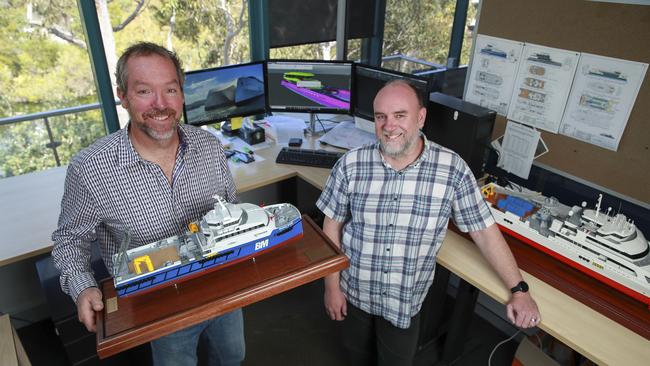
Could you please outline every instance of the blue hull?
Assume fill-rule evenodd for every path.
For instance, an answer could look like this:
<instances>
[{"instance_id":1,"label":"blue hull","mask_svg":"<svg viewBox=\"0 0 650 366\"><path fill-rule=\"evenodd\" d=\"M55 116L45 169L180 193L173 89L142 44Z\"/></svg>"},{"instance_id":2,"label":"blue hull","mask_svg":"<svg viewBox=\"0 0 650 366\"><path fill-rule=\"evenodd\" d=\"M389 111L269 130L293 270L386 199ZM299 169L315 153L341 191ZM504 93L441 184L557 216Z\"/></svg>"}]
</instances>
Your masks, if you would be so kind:
<instances>
[{"instance_id":1,"label":"blue hull","mask_svg":"<svg viewBox=\"0 0 650 366\"><path fill-rule=\"evenodd\" d=\"M164 271L153 273L149 276L128 281L116 287L116 292L119 297L134 295L146 290L147 291L173 283L179 282L185 277L193 277L202 272L238 259L243 258L274 247L303 234L302 219L298 219L298 221L287 227L276 229L267 237L254 240L233 248L211 257L193 261L166 268Z\"/></svg>"}]
</instances>

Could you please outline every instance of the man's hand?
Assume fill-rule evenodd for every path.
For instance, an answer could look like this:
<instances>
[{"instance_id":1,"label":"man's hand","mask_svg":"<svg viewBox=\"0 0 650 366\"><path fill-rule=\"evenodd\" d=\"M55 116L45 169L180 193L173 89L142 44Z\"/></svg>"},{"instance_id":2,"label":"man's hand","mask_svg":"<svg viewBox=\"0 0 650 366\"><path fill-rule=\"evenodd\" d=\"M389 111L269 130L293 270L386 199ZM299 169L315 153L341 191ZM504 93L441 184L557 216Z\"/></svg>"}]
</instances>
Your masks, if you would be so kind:
<instances>
[{"instance_id":1,"label":"man's hand","mask_svg":"<svg viewBox=\"0 0 650 366\"><path fill-rule=\"evenodd\" d=\"M518 292L513 294L507 304L507 316L510 321L518 327L523 328L529 328L537 326L541 320L541 315L535 302L529 293Z\"/></svg>"},{"instance_id":2,"label":"man's hand","mask_svg":"<svg viewBox=\"0 0 650 366\"><path fill-rule=\"evenodd\" d=\"M104 307L102 299L102 293L97 287L89 287L81 292L77 299L77 309L79 321L84 324L88 331L95 333L96 329L95 312L101 311Z\"/></svg>"},{"instance_id":3,"label":"man's hand","mask_svg":"<svg viewBox=\"0 0 650 366\"><path fill-rule=\"evenodd\" d=\"M328 315L332 320L342 321L347 315L347 304L346 299L340 288L332 289L327 289L327 287L325 291L324 298L325 308Z\"/></svg>"}]
</instances>

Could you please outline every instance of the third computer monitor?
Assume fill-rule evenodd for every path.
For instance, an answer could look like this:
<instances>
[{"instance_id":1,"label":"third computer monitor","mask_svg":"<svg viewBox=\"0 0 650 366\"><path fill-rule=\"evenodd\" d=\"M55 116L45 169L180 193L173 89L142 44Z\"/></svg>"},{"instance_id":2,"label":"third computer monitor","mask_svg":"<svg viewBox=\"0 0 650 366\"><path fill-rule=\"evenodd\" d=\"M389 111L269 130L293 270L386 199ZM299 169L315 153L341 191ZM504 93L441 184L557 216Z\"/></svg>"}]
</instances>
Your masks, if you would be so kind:
<instances>
[{"instance_id":1,"label":"third computer monitor","mask_svg":"<svg viewBox=\"0 0 650 366\"><path fill-rule=\"evenodd\" d=\"M352 62L334 61L272 60L267 63L268 102L270 109L274 111L326 113L340 113L347 114L351 112L350 108L352 83Z\"/></svg>"},{"instance_id":2,"label":"third computer monitor","mask_svg":"<svg viewBox=\"0 0 650 366\"><path fill-rule=\"evenodd\" d=\"M353 113L355 117L355 123L358 128L374 133L374 114L373 101L378 91L388 82L397 79L402 79L407 80L419 90L421 99L426 103L430 89L429 80L425 78L418 77L413 75L385 69L362 64L355 64L354 73L354 86L352 94Z\"/></svg>"}]
</instances>

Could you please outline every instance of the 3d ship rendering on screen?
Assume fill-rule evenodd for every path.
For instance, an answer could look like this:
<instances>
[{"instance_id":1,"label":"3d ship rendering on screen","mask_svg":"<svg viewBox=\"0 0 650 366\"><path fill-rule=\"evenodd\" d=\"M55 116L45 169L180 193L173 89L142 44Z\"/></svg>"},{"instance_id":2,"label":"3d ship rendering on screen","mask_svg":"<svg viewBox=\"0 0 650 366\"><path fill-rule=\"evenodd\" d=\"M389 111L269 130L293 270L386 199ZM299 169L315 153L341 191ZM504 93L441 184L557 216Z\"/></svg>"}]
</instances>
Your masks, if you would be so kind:
<instances>
[{"instance_id":1,"label":"3d ship rendering on screen","mask_svg":"<svg viewBox=\"0 0 650 366\"><path fill-rule=\"evenodd\" d=\"M204 102L192 104L190 109L203 104L205 111L210 111L236 105L238 106L257 101L264 96L264 85L262 81L252 76L247 76L234 79L209 91Z\"/></svg>"},{"instance_id":2,"label":"3d ship rendering on screen","mask_svg":"<svg viewBox=\"0 0 650 366\"><path fill-rule=\"evenodd\" d=\"M214 206L200 221L190 223L185 234L171 237L152 243L127 250L128 246L128 239L122 245L123 249L113 256L114 285L118 296L128 296L145 292L203 274L225 264L277 246L293 239L299 239L303 234L302 219L299 210L292 205L285 203L262 207L248 203L233 204L224 202L221 197L215 196L216 202Z\"/></svg>"},{"instance_id":3,"label":"3d ship rendering on screen","mask_svg":"<svg viewBox=\"0 0 650 366\"><path fill-rule=\"evenodd\" d=\"M553 197L547 197L524 188L510 189L491 183L482 187L482 192L501 230L595 278L650 306L650 265L649 242L631 220L621 213L612 214L611 208L605 212L601 211L602 194L599 196L594 209L588 209L585 201L579 206L568 207Z\"/></svg>"},{"instance_id":4,"label":"3d ship rendering on screen","mask_svg":"<svg viewBox=\"0 0 650 366\"><path fill-rule=\"evenodd\" d=\"M350 91L348 90L330 87L323 85L321 81L314 78L315 74L307 72L294 71L284 73L281 85L287 89L323 106L335 108L348 109L350 104Z\"/></svg>"}]
</instances>

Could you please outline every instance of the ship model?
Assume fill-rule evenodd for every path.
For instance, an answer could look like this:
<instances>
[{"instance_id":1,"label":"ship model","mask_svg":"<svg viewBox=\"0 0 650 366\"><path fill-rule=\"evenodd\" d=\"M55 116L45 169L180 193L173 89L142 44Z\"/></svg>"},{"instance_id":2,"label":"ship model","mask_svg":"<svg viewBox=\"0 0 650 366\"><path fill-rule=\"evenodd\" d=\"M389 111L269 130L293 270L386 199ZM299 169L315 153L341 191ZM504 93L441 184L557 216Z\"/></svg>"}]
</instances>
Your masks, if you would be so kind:
<instances>
[{"instance_id":1,"label":"ship model","mask_svg":"<svg viewBox=\"0 0 650 366\"><path fill-rule=\"evenodd\" d=\"M204 274L222 266L302 237L303 231L301 214L297 208L287 203L276 204L263 207L248 203L235 204L226 202L219 196L215 196L215 207L198 221L189 223L186 233L127 250L128 246L128 232L123 241L121 250L113 256L114 285L118 296L129 296L146 292Z\"/></svg>"},{"instance_id":2,"label":"ship model","mask_svg":"<svg viewBox=\"0 0 650 366\"><path fill-rule=\"evenodd\" d=\"M570 207L559 202L556 198L544 196L540 193L528 190L522 187L511 189L502 187L494 183L482 186L482 192L498 225L502 231L542 251L596 279L650 306L650 258L649 243L642 232L622 213L613 214L611 208L601 212L602 193L598 198L594 209L587 208L587 202Z\"/></svg>"}]
</instances>

